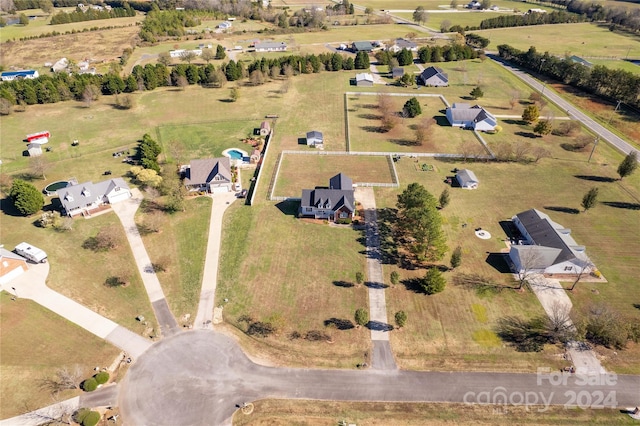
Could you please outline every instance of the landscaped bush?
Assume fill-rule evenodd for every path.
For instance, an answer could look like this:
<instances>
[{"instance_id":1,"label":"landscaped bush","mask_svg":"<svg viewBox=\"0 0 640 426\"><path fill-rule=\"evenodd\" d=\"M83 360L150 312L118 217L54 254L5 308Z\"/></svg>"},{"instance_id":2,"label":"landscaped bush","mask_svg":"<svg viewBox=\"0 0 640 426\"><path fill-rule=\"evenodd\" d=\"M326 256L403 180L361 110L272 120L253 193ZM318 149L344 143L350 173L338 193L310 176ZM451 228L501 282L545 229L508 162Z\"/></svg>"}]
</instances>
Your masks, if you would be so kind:
<instances>
[{"instance_id":1,"label":"landscaped bush","mask_svg":"<svg viewBox=\"0 0 640 426\"><path fill-rule=\"evenodd\" d=\"M82 384L82 389L87 392L91 392L96 390L98 385L97 381L95 378L91 377L91 378L84 380Z\"/></svg>"},{"instance_id":2,"label":"landscaped bush","mask_svg":"<svg viewBox=\"0 0 640 426\"><path fill-rule=\"evenodd\" d=\"M95 411L89 411L86 415L81 423L82 426L96 426L100 420L101 417L99 413Z\"/></svg>"},{"instance_id":3,"label":"landscaped bush","mask_svg":"<svg viewBox=\"0 0 640 426\"><path fill-rule=\"evenodd\" d=\"M258 322L251 323L247 331L247 334L252 336L263 337L263 338L267 337L275 332L275 327L271 323L256 321Z\"/></svg>"},{"instance_id":4,"label":"landscaped bush","mask_svg":"<svg viewBox=\"0 0 640 426\"><path fill-rule=\"evenodd\" d=\"M327 334L321 331L315 330L309 330L305 335L305 339L309 341L330 341L331 337Z\"/></svg>"},{"instance_id":5,"label":"landscaped bush","mask_svg":"<svg viewBox=\"0 0 640 426\"><path fill-rule=\"evenodd\" d=\"M99 385L107 383L110 377L108 372L106 371L102 371L94 375L94 377L96 381Z\"/></svg>"}]
</instances>

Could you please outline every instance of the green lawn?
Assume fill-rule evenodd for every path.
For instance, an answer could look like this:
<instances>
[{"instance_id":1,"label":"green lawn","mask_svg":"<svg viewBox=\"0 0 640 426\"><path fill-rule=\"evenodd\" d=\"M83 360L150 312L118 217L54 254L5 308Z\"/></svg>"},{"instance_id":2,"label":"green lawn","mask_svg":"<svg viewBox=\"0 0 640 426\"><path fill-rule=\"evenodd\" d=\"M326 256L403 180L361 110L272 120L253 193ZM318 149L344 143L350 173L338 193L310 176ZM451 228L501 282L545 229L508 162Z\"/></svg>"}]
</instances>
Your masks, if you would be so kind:
<instances>
[{"instance_id":1,"label":"green lawn","mask_svg":"<svg viewBox=\"0 0 640 426\"><path fill-rule=\"evenodd\" d=\"M491 40L488 50L497 50L497 45L506 44L522 50L528 50L530 46L535 46L539 52L548 51L552 54L561 55L569 54L584 57L588 60L592 57L599 57L636 58L640 57L640 37L609 31L608 26L588 23L581 23L577 24L561 24L520 27L516 30L512 28L506 28L478 31L478 34ZM571 33L571 37L566 36ZM562 43L557 42L562 39Z\"/></svg>"},{"instance_id":2,"label":"green lawn","mask_svg":"<svg viewBox=\"0 0 640 426\"><path fill-rule=\"evenodd\" d=\"M393 183L388 156L353 156L305 155L285 154L282 159L274 196L300 197L302 189L311 189L317 186L327 186L330 178L339 173L343 173L350 177L354 183Z\"/></svg>"},{"instance_id":3,"label":"green lawn","mask_svg":"<svg viewBox=\"0 0 640 426\"><path fill-rule=\"evenodd\" d=\"M448 21L450 25L459 25L463 27L470 26L470 27L479 26L481 21L513 13L507 12L479 11L472 11L465 9L461 9L457 12L445 13L433 13L428 15L428 20L421 25L440 31L443 22ZM412 20L412 12L399 12L393 14L405 19Z\"/></svg>"},{"instance_id":4,"label":"green lawn","mask_svg":"<svg viewBox=\"0 0 640 426\"><path fill-rule=\"evenodd\" d=\"M185 201L185 211L170 215L158 212L146 213L139 211L136 218L138 223L144 223L150 216L155 216L159 226L160 232L144 235L143 240L152 262L162 261L168 258L168 270L157 274L172 312L178 321L186 314L190 314L192 322L195 317L200 294L207 243L211 208L211 197L194 197Z\"/></svg>"},{"instance_id":5,"label":"green lawn","mask_svg":"<svg viewBox=\"0 0 640 426\"><path fill-rule=\"evenodd\" d=\"M109 366L121 351L81 328L33 302L26 299L11 300L11 295L5 292L0 292L0 342L0 375L2 379L0 383L0 419L4 419L54 403L49 392L39 386L39 381L46 377L53 377L59 368L66 367L72 369L76 365L80 366L84 374L83 379L91 376L96 365L103 367ZM77 395L81 392L69 390L58 395L60 401Z\"/></svg>"},{"instance_id":6,"label":"green lawn","mask_svg":"<svg viewBox=\"0 0 640 426\"><path fill-rule=\"evenodd\" d=\"M245 349L254 354L256 350L264 357L277 364L341 368L354 368L357 363L363 362L363 353L368 351L370 343L369 331L365 329L338 330L325 327L323 322L332 318L352 320L356 308L368 307L367 290L365 286L344 287L337 284L344 281L354 283L356 271L364 272L365 261L360 240L361 234L349 228L337 228L322 224L310 223L296 218L297 204L284 202L276 204L268 202L249 207L236 203L230 207L224 221L222 250L216 301L229 300L224 306L224 319L234 326L245 328L237 322L241 315L250 315L254 320L274 322L279 328L278 335L264 339L244 339ZM303 339L289 340L288 335L295 330L304 335L309 330L320 330L329 334L333 339L333 343L310 342Z\"/></svg>"}]
</instances>

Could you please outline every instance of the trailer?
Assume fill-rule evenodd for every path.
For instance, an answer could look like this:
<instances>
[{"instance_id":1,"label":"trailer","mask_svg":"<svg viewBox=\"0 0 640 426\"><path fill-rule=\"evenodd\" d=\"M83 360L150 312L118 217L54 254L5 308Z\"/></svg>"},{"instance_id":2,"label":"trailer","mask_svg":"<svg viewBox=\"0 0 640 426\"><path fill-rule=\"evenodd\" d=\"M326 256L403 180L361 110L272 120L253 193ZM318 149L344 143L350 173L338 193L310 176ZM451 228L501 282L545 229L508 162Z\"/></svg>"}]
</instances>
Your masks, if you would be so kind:
<instances>
[{"instance_id":1,"label":"trailer","mask_svg":"<svg viewBox=\"0 0 640 426\"><path fill-rule=\"evenodd\" d=\"M47 263L47 254L42 250L25 242L22 242L16 246L14 251L18 254L35 263Z\"/></svg>"},{"instance_id":2,"label":"trailer","mask_svg":"<svg viewBox=\"0 0 640 426\"><path fill-rule=\"evenodd\" d=\"M40 132L34 133L26 135L26 141L31 142L35 139L48 138L51 136L49 131L42 131Z\"/></svg>"}]
</instances>

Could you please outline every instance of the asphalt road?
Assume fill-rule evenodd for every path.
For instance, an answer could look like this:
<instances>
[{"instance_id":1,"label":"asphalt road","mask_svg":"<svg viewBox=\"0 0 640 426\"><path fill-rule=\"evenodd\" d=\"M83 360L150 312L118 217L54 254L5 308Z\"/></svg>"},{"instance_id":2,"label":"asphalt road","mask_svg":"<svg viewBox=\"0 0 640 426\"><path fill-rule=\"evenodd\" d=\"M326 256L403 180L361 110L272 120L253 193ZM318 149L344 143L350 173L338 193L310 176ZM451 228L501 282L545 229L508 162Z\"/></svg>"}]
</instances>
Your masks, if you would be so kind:
<instances>
[{"instance_id":1,"label":"asphalt road","mask_svg":"<svg viewBox=\"0 0 640 426\"><path fill-rule=\"evenodd\" d=\"M544 96L563 110L573 119L578 120L586 127L599 136L600 140L604 140L626 155L634 151L637 153L639 163L640 161L640 152L628 143L595 121L590 117L582 112L575 106L550 90L544 91L545 84L535 79L518 67L505 62L495 54L489 54L490 58L503 66L512 73L534 89L544 93Z\"/></svg>"},{"instance_id":2,"label":"asphalt road","mask_svg":"<svg viewBox=\"0 0 640 426\"><path fill-rule=\"evenodd\" d=\"M249 360L234 341L227 337L210 330L194 330L175 335L156 343L130 369L119 390L119 405L124 423L136 425L216 425L229 424L231 416L244 403L266 398L360 401L457 402L462 403L496 403L500 405L546 404L615 407L630 407L640 404L640 376L595 376L589 384L584 377L559 373L531 374L457 372L421 372L394 370L328 370L277 368L258 365Z\"/></svg>"}]
</instances>

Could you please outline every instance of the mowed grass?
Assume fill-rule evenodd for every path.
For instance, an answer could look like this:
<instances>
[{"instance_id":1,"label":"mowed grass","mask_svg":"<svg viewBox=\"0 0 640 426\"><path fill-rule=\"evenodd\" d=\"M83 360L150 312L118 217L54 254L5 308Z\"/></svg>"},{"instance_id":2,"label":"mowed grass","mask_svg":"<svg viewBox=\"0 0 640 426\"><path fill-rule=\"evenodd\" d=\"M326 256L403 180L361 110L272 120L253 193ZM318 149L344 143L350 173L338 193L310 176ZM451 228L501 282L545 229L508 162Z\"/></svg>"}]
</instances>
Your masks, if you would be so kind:
<instances>
[{"instance_id":1,"label":"mowed grass","mask_svg":"<svg viewBox=\"0 0 640 426\"><path fill-rule=\"evenodd\" d=\"M378 108L378 100L376 96L357 96L349 95L349 116L350 150L357 151L411 152L460 153L462 144L466 142L472 142L479 143L472 132L464 132L450 126L443 113L445 106L439 97L417 97L422 109L422 114L412 118L398 118L398 122L394 128L387 133L380 130L382 116ZM415 130L423 121L433 119L437 121L431 125L429 138L422 145L416 144ZM396 112L402 111L404 103L409 100L410 96L404 97L394 96L390 98Z\"/></svg>"},{"instance_id":2,"label":"mowed grass","mask_svg":"<svg viewBox=\"0 0 640 426\"><path fill-rule=\"evenodd\" d=\"M534 370L539 366L556 365L560 361L553 355L562 351L557 348L548 348L540 355L519 353L512 349L493 345L487 331L493 331L498 318L508 315L528 316L544 314L534 294L503 290L493 296L490 292L482 297L473 291L457 287L451 281L457 273L477 273L498 284L510 285L512 279L500 258L506 250L504 233L499 223L524 210L536 208L550 215L553 220L572 230L572 235L579 244L586 246L588 254L607 279L609 283L595 284L580 283L577 290L570 294L576 310L582 311L593 303L604 303L633 319L639 314L628 294L633 294L640 268L633 258L640 246L636 231L638 220L636 206L640 205L640 175L636 174L620 182L598 182L590 179L613 178L622 156L605 144L600 144L590 164L584 154L579 157L541 160L536 166L504 163L451 163L439 161L424 161L435 166L435 172L417 172L412 161L402 158L396 165L402 184L419 182L437 197L445 187L442 180L453 175L452 168L471 168L480 179L480 188L474 191L451 188L451 203L442 212L450 250L460 245L463 253L462 267L447 273L448 287L443 293L433 296L418 295L401 284L388 289L387 304L389 317L401 309L407 311L409 319L407 327L399 333L392 333L392 346L400 364L409 368L434 368L457 369L464 365L476 369L497 369ZM627 352L620 350L610 364L614 371L619 366L621 372L639 372L640 368L635 345ZM568 209L581 209L580 202L584 193L594 186L599 188L601 203L587 213L571 214ZM395 207L397 191L376 189L378 207ZM389 266L384 269L387 275L396 269L402 279L423 275L424 271L408 271ZM493 235L490 240L479 240L473 233L479 226ZM486 320L478 315L479 310L485 309ZM441 262L448 264L449 252Z\"/></svg>"},{"instance_id":3,"label":"mowed grass","mask_svg":"<svg viewBox=\"0 0 640 426\"><path fill-rule=\"evenodd\" d=\"M330 178L339 173L343 173L350 177L354 183L393 183L388 156L365 156L327 155L308 155L284 154L282 158L274 195L279 196L300 197L302 189L312 189L318 186L327 187Z\"/></svg>"},{"instance_id":4,"label":"mowed grass","mask_svg":"<svg viewBox=\"0 0 640 426\"><path fill-rule=\"evenodd\" d=\"M222 152L228 148L238 148L250 154L252 149L251 145L243 143L243 138L254 137L254 129L260 127L260 121L225 121L217 122L213 121L207 123L162 125L155 130L167 156L172 159L172 152L189 153L190 157L181 159L182 161L199 158L222 157Z\"/></svg>"},{"instance_id":5,"label":"mowed grass","mask_svg":"<svg viewBox=\"0 0 640 426\"><path fill-rule=\"evenodd\" d=\"M526 51L531 46L535 46L538 52L543 52L547 51L552 54L562 56L566 54L584 57L599 57L636 58L640 57L640 37L609 31L608 26L589 23L579 23L577 24L561 24L518 27L517 31L512 28L507 28L477 31L478 34L491 40L488 50L497 50L497 46L504 44ZM558 40L563 40L559 45Z\"/></svg>"},{"instance_id":6,"label":"mowed grass","mask_svg":"<svg viewBox=\"0 0 640 426\"><path fill-rule=\"evenodd\" d=\"M26 299L11 300L12 295L0 291L0 369L0 395L0 420L12 417L34 409L49 405L54 402L49 392L39 386L39 381L47 377L53 377L59 368L80 365L86 379L95 373L91 370L97 365L103 367L111 364L120 351L106 342L35 303ZM59 401L78 395L80 391L65 391L59 395Z\"/></svg>"},{"instance_id":7,"label":"mowed grass","mask_svg":"<svg viewBox=\"0 0 640 426\"><path fill-rule=\"evenodd\" d=\"M479 26L481 21L505 15L512 14L507 12L474 11L462 9L459 11L451 11L451 13L435 13L429 14L426 22L421 25L440 31L441 26L444 21L448 21L450 25L459 25L463 27L470 26L470 27ZM412 20L412 12L398 12L393 14L408 20Z\"/></svg>"},{"instance_id":8,"label":"mowed grass","mask_svg":"<svg viewBox=\"0 0 640 426\"><path fill-rule=\"evenodd\" d=\"M354 311L361 307L368 307L367 290L364 286L344 287L335 284L342 281L354 283L356 271L364 272L365 262L363 253L364 247L360 242L361 233L349 228L340 228L306 222L296 219L297 203L277 203L263 202L250 207L236 203L229 208L224 220L222 249L216 300L229 300L224 305L225 322L246 331L246 325L238 322L241 315L248 315L258 321L269 321L278 327L277 335L267 338L242 339L243 347L253 354L257 352L272 363L280 365L351 368L364 361L363 354L369 350L370 334L366 328L343 330L325 327L324 321L334 318L353 321ZM303 335L309 330L319 330L330 335L334 342L312 342L302 339L289 339L290 332L297 331Z\"/></svg>"},{"instance_id":9,"label":"mowed grass","mask_svg":"<svg viewBox=\"0 0 640 426\"><path fill-rule=\"evenodd\" d=\"M543 425L615 425L634 424L634 419L614 409L595 409L591 410L569 409L563 407L521 406L497 407L492 405L432 403L348 402L296 400L266 399L253 402L255 411L250 415L245 415L239 409L233 416L233 426L293 425L321 426L338 424L342 421L347 423L365 426L390 425L405 425L410 426L429 425L473 424L478 425Z\"/></svg>"},{"instance_id":10,"label":"mowed grass","mask_svg":"<svg viewBox=\"0 0 640 426\"><path fill-rule=\"evenodd\" d=\"M145 330L135 319L139 314L151 319L151 326L154 326L153 315L148 298L140 278L136 271L135 264L121 224L116 215L111 212L88 219L78 218L73 221L73 230L61 233L50 229L37 228L34 223L40 216L25 217L17 215L11 203L3 199L2 235L3 241L7 248L12 248L22 241L26 241L44 250L47 254L51 266L47 284L52 289L82 304L88 308L140 334ZM105 252L95 252L82 248L83 242L88 238L94 236L103 228L111 229L119 243L116 248ZM104 285L106 278L123 273L128 274L130 284L122 288L110 288Z\"/></svg>"},{"instance_id":11,"label":"mowed grass","mask_svg":"<svg viewBox=\"0 0 640 426\"><path fill-rule=\"evenodd\" d=\"M167 215L159 212L151 213L137 212L137 221L143 223L151 215L158 215L160 232L144 235L143 240L152 262L168 259L168 270L157 274L170 307L177 320L188 314L194 319L200 294L208 237L211 202L211 197L194 197L185 201L185 210L172 215Z\"/></svg>"}]
</instances>

